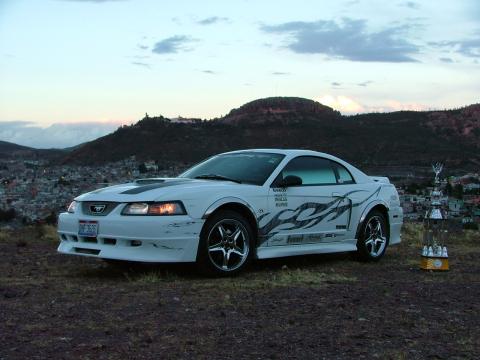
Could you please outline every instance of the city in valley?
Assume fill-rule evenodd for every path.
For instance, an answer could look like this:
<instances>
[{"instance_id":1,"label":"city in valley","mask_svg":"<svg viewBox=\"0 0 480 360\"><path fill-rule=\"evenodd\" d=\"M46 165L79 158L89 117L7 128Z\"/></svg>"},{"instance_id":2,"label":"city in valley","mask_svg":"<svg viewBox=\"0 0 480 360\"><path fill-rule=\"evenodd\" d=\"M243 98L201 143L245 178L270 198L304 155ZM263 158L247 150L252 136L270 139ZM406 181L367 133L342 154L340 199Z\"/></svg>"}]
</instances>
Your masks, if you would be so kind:
<instances>
[{"instance_id":1,"label":"city in valley","mask_svg":"<svg viewBox=\"0 0 480 360\"><path fill-rule=\"evenodd\" d=\"M50 165L47 161L22 159L0 161L0 226L15 228L25 224L40 223L55 223L59 212L64 211L73 198L83 193L111 185L125 183L139 178L154 177L174 177L187 168L184 164L173 165L163 168L154 161L138 161L134 155L126 159L97 166L59 165ZM451 220L459 227L477 229L480 222L480 173L462 173L462 175L452 175L442 178L442 204ZM433 177L428 178L423 174L417 177L409 170L406 177L392 176L391 181L397 186L404 213L405 221L417 222L422 221L431 201L430 195Z\"/></svg>"}]
</instances>

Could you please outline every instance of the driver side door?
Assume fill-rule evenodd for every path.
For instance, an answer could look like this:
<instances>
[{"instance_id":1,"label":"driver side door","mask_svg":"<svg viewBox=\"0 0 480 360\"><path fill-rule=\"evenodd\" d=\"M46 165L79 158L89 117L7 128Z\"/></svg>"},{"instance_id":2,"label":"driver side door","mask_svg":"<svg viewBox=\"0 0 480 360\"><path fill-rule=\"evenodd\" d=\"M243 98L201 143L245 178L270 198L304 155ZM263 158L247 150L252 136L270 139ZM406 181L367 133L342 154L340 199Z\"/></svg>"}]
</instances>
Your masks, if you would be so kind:
<instances>
[{"instance_id":1,"label":"driver side door","mask_svg":"<svg viewBox=\"0 0 480 360\"><path fill-rule=\"evenodd\" d=\"M268 197L268 216L264 217L260 223L260 232L264 239L264 246L299 245L321 243L328 243L342 241L349 226L353 201L345 194L346 184L339 185L339 178L335 163L327 159L314 156L301 156L291 160L280 173L276 180L271 185ZM288 176L298 177L302 183L285 187L281 182Z\"/></svg>"}]
</instances>

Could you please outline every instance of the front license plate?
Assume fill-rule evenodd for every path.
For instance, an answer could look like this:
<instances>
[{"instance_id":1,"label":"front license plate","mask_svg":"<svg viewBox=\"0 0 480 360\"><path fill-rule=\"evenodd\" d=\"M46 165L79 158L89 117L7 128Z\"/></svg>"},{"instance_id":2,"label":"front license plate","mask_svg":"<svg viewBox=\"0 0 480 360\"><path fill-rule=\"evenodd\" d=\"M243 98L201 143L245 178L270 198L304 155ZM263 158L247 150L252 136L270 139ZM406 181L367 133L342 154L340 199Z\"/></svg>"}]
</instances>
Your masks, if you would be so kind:
<instances>
[{"instance_id":1,"label":"front license plate","mask_svg":"<svg viewBox=\"0 0 480 360\"><path fill-rule=\"evenodd\" d=\"M98 233L98 221L92 221L80 220L79 223L79 229L78 234L79 236L90 237L96 237Z\"/></svg>"}]
</instances>

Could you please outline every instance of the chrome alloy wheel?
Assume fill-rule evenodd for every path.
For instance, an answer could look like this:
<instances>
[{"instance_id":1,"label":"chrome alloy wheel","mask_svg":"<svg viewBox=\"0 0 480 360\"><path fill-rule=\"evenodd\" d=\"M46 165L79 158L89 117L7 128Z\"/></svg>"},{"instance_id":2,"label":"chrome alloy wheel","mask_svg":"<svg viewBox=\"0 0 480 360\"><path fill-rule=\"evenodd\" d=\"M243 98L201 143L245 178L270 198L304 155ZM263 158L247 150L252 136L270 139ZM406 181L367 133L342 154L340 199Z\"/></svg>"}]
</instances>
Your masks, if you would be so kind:
<instances>
[{"instance_id":1,"label":"chrome alloy wheel","mask_svg":"<svg viewBox=\"0 0 480 360\"><path fill-rule=\"evenodd\" d=\"M382 224L382 218L379 216L372 216L365 227L364 239L365 237L365 246L367 251L372 257L376 257L382 254L386 246L387 239L385 235L385 231Z\"/></svg>"},{"instance_id":2,"label":"chrome alloy wheel","mask_svg":"<svg viewBox=\"0 0 480 360\"><path fill-rule=\"evenodd\" d=\"M208 255L212 264L220 270L226 272L233 271L241 267L248 257L250 249L250 241L248 232L244 225L239 221L235 219L222 219L213 226L210 231L207 238Z\"/></svg>"}]
</instances>

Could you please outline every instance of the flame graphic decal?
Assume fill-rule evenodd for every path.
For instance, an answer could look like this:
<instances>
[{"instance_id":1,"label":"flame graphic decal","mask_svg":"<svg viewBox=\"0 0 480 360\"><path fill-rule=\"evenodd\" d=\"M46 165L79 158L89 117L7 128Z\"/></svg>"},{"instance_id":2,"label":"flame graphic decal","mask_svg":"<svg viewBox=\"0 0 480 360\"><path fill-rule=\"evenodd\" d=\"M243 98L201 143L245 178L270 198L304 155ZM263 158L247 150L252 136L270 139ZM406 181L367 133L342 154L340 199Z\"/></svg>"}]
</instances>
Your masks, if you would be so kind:
<instances>
[{"instance_id":1,"label":"flame graphic decal","mask_svg":"<svg viewBox=\"0 0 480 360\"><path fill-rule=\"evenodd\" d=\"M346 212L350 210L354 207L358 207L379 193L381 188L381 185L371 194L361 201L352 205L351 201L345 205L339 205L352 194L366 190L355 190L347 193L327 203L317 203L311 202L305 203L294 209L285 209L279 212L275 215L265 224L259 228L259 233L261 238L260 245L279 232L278 227L282 225L282 230L308 229L318 224L327 218L331 221L336 219ZM299 215L310 209L314 209L306 219L299 220ZM272 213L265 213L257 219L259 224Z\"/></svg>"}]
</instances>

